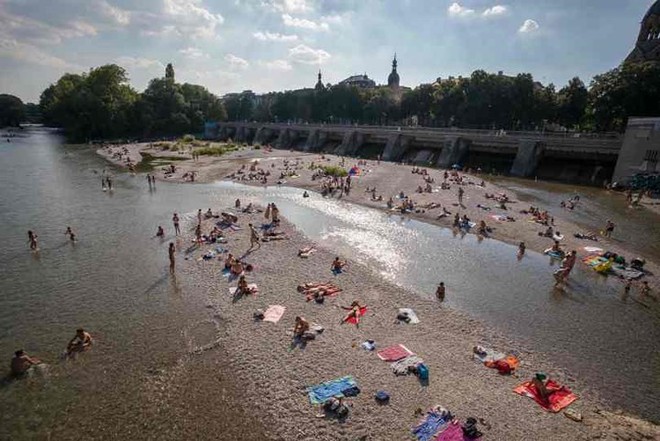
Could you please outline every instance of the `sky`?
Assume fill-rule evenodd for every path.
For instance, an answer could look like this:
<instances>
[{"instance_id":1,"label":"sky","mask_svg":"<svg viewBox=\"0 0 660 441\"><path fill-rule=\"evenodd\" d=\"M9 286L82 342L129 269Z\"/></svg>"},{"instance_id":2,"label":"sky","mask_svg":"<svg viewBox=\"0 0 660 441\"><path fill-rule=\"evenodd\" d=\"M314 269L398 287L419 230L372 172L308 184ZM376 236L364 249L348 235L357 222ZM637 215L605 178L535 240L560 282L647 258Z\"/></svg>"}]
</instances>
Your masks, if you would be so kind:
<instances>
[{"instance_id":1,"label":"sky","mask_svg":"<svg viewBox=\"0 0 660 441\"><path fill-rule=\"evenodd\" d=\"M313 87L320 68L324 83L336 83L351 75L365 73L379 84L386 83L395 51L397 55L402 85L411 87L451 76L468 75L476 69L513 74L527 71L543 84L554 83L559 88L576 75L588 84L593 76L616 67L633 48L642 18L654 0L103 0L0 0L0 93L15 94L27 102L38 102L39 94L65 72L82 73L96 66L115 62L127 70L132 85L141 92L151 78L163 76L166 63L173 63L177 81L201 84L217 95L249 89L258 93Z\"/></svg>"}]
</instances>

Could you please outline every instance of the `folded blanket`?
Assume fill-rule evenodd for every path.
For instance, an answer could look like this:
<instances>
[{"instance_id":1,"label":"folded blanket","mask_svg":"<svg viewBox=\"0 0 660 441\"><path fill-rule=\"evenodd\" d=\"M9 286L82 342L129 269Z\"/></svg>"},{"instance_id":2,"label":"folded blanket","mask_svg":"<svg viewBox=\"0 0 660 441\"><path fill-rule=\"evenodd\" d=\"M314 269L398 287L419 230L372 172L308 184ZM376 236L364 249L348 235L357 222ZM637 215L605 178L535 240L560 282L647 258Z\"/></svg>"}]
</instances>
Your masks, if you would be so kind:
<instances>
[{"instance_id":1,"label":"folded blanket","mask_svg":"<svg viewBox=\"0 0 660 441\"><path fill-rule=\"evenodd\" d=\"M418 441L432 441L437 433L445 430L450 422L452 418L451 414L448 412L429 411L421 421L417 425L412 428L412 433L417 437Z\"/></svg>"},{"instance_id":2,"label":"folded blanket","mask_svg":"<svg viewBox=\"0 0 660 441\"><path fill-rule=\"evenodd\" d=\"M280 320L284 313L286 308L280 305L270 305L266 311L264 312L264 316L263 321L267 321L269 322L276 323Z\"/></svg>"},{"instance_id":3,"label":"folded blanket","mask_svg":"<svg viewBox=\"0 0 660 441\"><path fill-rule=\"evenodd\" d=\"M539 394L535 386L529 381L523 383L514 389L515 393L531 398L535 401L544 409L551 412L558 412L569 405L574 401L577 400L577 396L570 391L567 387L561 386L552 380L547 380L546 387L551 393L548 398L549 404L544 403Z\"/></svg>"},{"instance_id":4,"label":"folded blanket","mask_svg":"<svg viewBox=\"0 0 660 441\"><path fill-rule=\"evenodd\" d=\"M250 289L253 294L258 292L258 286L255 284L248 284L248 288ZM228 287L230 295L234 296L236 292L238 288L238 287Z\"/></svg>"},{"instance_id":5,"label":"folded blanket","mask_svg":"<svg viewBox=\"0 0 660 441\"><path fill-rule=\"evenodd\" d=\"M382 360L388 362L392 362L400 360L414 354L414 353L404 346L400 344L395 345L381 350L377 352L378 357Z\"/></svg>"},{"instance_id":6,"label":"folded blanket","mask_svg":"<svg viewBox=\"0 0 660 441\"><path fill-rule=\"evenodd\" d=\"M424 362L425 361L416 355L410 355L410 356L395 362L390 365L395 375L407 375L411 373L410 368L414 367Z\"/></svg>"},{"instance_id":7,"label":"folded blanket","mask_svg":"<svg viewBox=\"0 0 660 441\"><path fill-rule=\"evenodd\" d=\"M357 383L352 376L346 376L332 380L313 386L307 388L308 394L311 404L322 404L329 399L333 397L343 397L343 391L357 387Z\"/></svg>"},{"instance_id":8,"label":"folded blanket","mask_svg":"<svg viewBox=\"0 0 660 441\"><path fill-rule=\"evenodd\" d=\"M401 314L403 314L407 315L410 319L408 323L412 324L416 324L420 322L420 321L415 312L410 308L400 308L399 307L397 316Z\"/></svg>"}]
</instances>

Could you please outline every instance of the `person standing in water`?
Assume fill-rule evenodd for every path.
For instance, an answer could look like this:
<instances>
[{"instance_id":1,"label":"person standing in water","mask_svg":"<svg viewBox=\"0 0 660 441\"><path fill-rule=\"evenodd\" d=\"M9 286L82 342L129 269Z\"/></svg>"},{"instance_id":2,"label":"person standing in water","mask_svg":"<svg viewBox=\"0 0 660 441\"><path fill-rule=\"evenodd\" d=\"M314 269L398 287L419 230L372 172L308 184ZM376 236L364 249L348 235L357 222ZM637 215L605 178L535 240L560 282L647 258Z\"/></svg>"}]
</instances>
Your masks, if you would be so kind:
<instances>
[{"instance_id":1,"label":"person standing in water","mask_svg":"<svg viewBox=\"0 0 660 441\"><path fill-rule=\"evenodd\" d=\"M109 175L106 179L106 180L108 186L108 190L112 190L112 181Z\"/></svg>"},{"instance_id":2,"label":"person standing in water","mask_svg":"<svg viewBox=\"0 0 660 441\"><path fill-rule=\"evenodd\" d=\"M615 225L610 219L607 219L605 227L605 230L603 235L606 237L611 238Z\"/></svg>"},{"instance_id":3,"label":"person standing in water","mask_svg":"<svg viewBox=\"0 0 660 441\"><path fill-rule=\"evenodd\" d=\"M168 250L170 265L170 273L174 275L175 269L175 248L174 243L170 242Z\"/></svg>"},{"instance_id":4,"label":"person standing in water","mask_svg":"<svg viewBox=\"0 0 660 441\"><path fill-rule=\"evenodd\" d=\"M521 258L524 256L526 250L526 246L524 242L520 242L518 249L518 257Z\"/></svg>"},{"instance_id":5,"label":"person standing in water","mask_svg":"<svg viewBox=\"0 0 660 441\"><path fill-rule=\"evenodd\" d=\"M445 298L446 291L445 287L444 282L440 282L438 286L436 291L436 295L437 299L441 302L443 302Z\"/></svg>"},{"instance_id":6,"label":"person standing in water","mask_svg":"<svg viewBox=\"0 0 660 441\"><path fill-rule=\"evenodd\" d=\"M72 230L70 226L67 226L67 228L64 234L68 235L71 241L71 242L75 242L75 234Z\"/></svg>"},{"instance_id":7,"label":"person standing in water","mask_svg":"<svg viewBox=\"0 0 660 441\"><path fill-rule=\"evenodd\" d=\"M175 231L175 235L177 236L180 234L179 219L178 214L175 212L172 219Z\"/></svg>"},{"instance_id":8,"label":"person standing in water","mask_svg":"<svg viewBox=\"0 0 660 441\"><path fill-rule=\"evenodd\" d=\"M202 209L200 208L197 213L198 225L201 225L202 219Z\"/></svg>"},{"instance_id":9,"label":"person standing in water","mask_svg":"<svg viewBox=\"0 0 660 441\"><path fill-rule=\"evenodd\" d=\"M464 191L462 187L459 187L458 192L458 200L460 205L464 204L463 203L463 199Z\"/></svg>"},{"instance_id":10,"label":"person standing in water","mask_svg":"<svg viewBox=\"0 0 660 441\"><path fill-rule=\"evenodd\" d=\"M29 230L27 234L28 234L28 242L31 250L35 251L38 250L37 235L31 230Z\"/></svg>"}]
</instances>

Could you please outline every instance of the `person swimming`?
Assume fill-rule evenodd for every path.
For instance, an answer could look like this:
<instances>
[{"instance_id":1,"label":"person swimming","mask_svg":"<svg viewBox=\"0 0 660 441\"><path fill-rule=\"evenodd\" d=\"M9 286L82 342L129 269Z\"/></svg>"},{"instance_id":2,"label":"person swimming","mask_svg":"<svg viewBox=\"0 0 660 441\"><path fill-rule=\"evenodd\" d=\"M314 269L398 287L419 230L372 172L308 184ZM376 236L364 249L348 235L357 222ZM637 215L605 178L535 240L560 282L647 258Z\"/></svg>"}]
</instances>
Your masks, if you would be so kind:
<instances>
[{"instance_id":1,"label":"person swimming","mask_svg":"<svg viewBox=\"0 0 660 441\"><path fill-rule=\"evenodd\" d=\"M158 226L157 229L156 237L163 238L165 233L162 227L163 226Z\"/></svg>"}]
</instances>

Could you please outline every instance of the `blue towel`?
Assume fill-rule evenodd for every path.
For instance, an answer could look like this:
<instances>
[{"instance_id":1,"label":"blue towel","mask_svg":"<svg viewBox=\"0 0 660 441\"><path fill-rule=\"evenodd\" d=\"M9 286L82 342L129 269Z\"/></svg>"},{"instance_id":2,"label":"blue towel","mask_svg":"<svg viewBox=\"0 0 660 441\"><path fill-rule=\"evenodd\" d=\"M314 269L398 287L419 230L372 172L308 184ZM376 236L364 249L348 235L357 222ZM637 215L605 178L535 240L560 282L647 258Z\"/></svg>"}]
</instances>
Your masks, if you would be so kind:
<instances>
[{"instance_id":1,"label":"blue towel","mask_svg":"<svg viewBox=\"0 0 660 441\"><path fill-rule=\"evenodd\" d=\"M343 391L358 386L352 376L346 376L344 377L328 381L315 386L308 387L308 393L311 404L322 404L332 397L338 396L343 397Z\"/></svg>"},{"instance_id":2,"label":"blue towel","mask_svg":"<svg viewBox=\"0 0 660 441\"><path fill-rule=\"evenodd\" d=\"M450 413L444 414L444 416L436 412L429 412L421 423L413 428L412 431L416 436L419 441L431 441L436 434L444 430L452 418Z\"/></svg>"}]
</instances>

